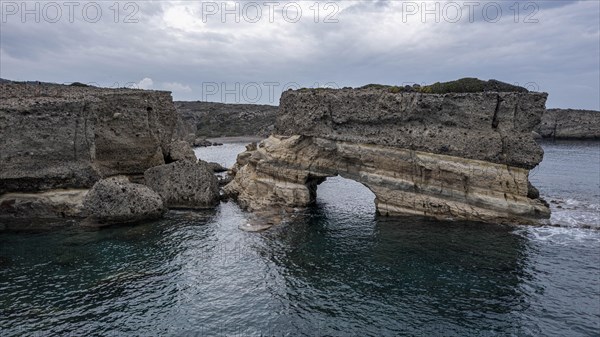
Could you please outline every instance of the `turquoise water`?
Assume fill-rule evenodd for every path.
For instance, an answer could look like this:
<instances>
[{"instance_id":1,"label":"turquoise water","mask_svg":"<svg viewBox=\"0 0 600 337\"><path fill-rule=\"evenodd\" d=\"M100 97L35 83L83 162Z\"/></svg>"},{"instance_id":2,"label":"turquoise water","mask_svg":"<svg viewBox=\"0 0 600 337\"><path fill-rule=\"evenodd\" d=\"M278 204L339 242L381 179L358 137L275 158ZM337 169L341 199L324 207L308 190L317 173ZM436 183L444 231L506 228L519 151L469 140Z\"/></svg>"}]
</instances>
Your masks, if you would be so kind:
<instances>
[{"instance_id":1,"label":"turquoise water","mask_svg":"<svg viewBox=\"0 0 600 337\"><path fill-rule=\"evenodd\" d=\"M545 161L531 176L557 213L551 220L562 227L514 227L471 223L434 221L418 218L388 219L376 218L372 194L360 184L334 177L319 187L317 205L284 224L261 233L248 233L238 229L248 218L234 203L224 203L212 212L170 212L164 221L93 231L70 226L60 230L0 233L0 336L10 336L360 336L600 336L600 231L581 227L598 227L600 164L598 143L547 143ZM243 145L227 144L223 147L196 150L203 159L230 165Z\"/></svg>"}]
</instances>

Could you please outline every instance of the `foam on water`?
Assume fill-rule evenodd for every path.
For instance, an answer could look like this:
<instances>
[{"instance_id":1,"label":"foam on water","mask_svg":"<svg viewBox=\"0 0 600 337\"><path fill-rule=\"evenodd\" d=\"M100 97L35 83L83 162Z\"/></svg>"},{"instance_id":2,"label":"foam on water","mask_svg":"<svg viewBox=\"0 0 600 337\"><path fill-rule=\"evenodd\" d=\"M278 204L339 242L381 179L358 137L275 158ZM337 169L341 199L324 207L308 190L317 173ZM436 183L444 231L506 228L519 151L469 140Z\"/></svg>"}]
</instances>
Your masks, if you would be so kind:
<instances>
[{"instance_id":1,"label":"foam on water","mask_svg":"<svg viewBox=\"0 0 600 337\"><path fill-rule=\"evenodd\" d=\"M572 199L567 199L563 204L563 206L555 204L551 204L552 215L550 220L553 225L564 227L587 228L598 230L600 230L600 204L592 204L584 203L580 201Z\"/></svg>"},{"instance_id":2,"label":"foam on water","mask_svg":"<svg viewBox=\"0 0 600 337\"><path fill-rule=\"evenodd\" d=\"M555 226L578 228L585 228L600 229L600 142L594 141L581 142L577 141L562 141L541 143L545 153L543 162L530 173L530 180L540 191L541 196L549 203L552 212L550 223Z\"/></svg>"},{"instance_id":3,"label":"foam on water","mask_svg":"<svg viewBox=\"0 0 600 337\"><path fill-rule=\"evenodd\" d=\"M566 246L574 244L582 245L592 247L599 247L600 241L600 231L593 229L570 227L545 226L539 227L526 226L515 229L514 233L533 241Z\"/></svg>"}]
</instances>

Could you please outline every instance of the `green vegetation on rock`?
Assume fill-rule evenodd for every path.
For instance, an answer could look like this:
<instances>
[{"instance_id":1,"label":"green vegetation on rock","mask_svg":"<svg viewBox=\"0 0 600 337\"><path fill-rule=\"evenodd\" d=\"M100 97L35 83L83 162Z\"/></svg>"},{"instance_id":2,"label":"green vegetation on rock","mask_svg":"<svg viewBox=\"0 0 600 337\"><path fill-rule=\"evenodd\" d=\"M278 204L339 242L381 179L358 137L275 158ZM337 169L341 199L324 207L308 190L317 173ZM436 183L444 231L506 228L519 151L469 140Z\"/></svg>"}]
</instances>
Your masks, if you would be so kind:
<instances>
[{"instance_id":1,"label":"green vegetation on rock","mask_svg":"<svg viewBox=\"0 0 600 337\"><path fill-rule=\"evenodd\" d=\"M455 81L445 82L441 83L437 82L431 85L420 87L419 92L424 93L443 94L448 93L466 93L489 92L489 91L496 92L528 92L528 90L522 87L513 85L495 80L484 81L476 78L463 78Z\"/></svg>"},{"instance_id":2,"label":"green vegetation on rock","mask_svg":"<svg viewBox=\"0 0 600 337\"><path fill-rule=\"evenodd\" d=\"M463 78L458 80L446 82L437 82L431 85L424 86L422 87L418 85L408 86L396 86L377 84L369 84L359 88L361 89L367 89L386 90L391 93L416 92L430 94L463 93L494 92L528 92L528 89L522 87L495 80L486 81L475 78Z\"/></svg>"}]
</instances>

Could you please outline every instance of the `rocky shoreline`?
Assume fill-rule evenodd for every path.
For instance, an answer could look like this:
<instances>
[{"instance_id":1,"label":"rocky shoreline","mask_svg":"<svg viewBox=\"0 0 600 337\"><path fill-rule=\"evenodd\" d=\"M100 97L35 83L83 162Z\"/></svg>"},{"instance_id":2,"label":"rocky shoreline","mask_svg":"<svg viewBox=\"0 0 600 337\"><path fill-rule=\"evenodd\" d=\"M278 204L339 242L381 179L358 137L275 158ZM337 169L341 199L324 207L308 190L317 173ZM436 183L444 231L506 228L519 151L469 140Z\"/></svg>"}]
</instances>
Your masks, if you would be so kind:
<instances>
[{"instance_id":1,"label":"rocky shoreline","mask_svg":"<svg viewBox=\"0 0 600 337\"><path fill-rule=\"evenodd\" d=\"M180 121L169 92L126 89L109 89L84 86L10 82L0 84L0 218L4 222L14 219L86 218L86 224L104 225L142 221L161 217L168 208L185 208L212 207L219 201L218 181L210 164L197 159L190 145L181 139Z\"/></svg>"}]
</instances>

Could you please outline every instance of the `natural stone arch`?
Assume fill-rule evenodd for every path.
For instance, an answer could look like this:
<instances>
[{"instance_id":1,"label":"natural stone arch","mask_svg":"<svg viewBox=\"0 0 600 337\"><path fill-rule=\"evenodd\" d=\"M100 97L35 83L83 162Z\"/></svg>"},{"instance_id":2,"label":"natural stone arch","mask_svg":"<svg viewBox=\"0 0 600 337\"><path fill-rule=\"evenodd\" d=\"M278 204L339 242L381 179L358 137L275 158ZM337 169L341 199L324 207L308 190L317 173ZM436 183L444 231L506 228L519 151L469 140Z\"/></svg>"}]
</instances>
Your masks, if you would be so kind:
<instances>
[{"instance_id":1,"label":"natural stone arch","mask_svg":"<svg viewBox=\"0 0 600 337\"><path fill-rule=\"evenodd\" d=\"M263 142L254 150L242 154L235 167L236 179L224 189L227 193L235 197L242 206L250 210L260 210L274 206L303 207L311 205L316 199L317 186L329 177L341 176L363 184L375 194L376 209L379 215L421 215L445 219L454 218L488 221L492 219L502 222L518 219L524 221L544 211L545 204L528 198L528 171L524 169L510 168L504 165L395 148L342 142L312 137L294 136L290 137L271 137Z\"/></svg>"},{"instance_id":2,"label":"natural stone arch","mask_svg":"<svg viewBox=\"0 0 600 337\"><path fill-rule=\"evenodd\" d=\"M225 193L237 199L244 208L255 210L277 207L306 207L314 201L317 183L328 177L338 175L364 184L375 194L377 212L382 215L420 215L443 219L463 219L490 222L538 224L539 220L549 218L549 208L528 180L529 171L542 160L543 150L533 139L532 130L539 122L547 95L543 93L529 93L522 88L513 92L498 92L431 94L390 91L384 88L324 89L287 91L282 96L274 135L239 156L233 171L235 178L225 189Z\"/></svg>"}]
</instances>

